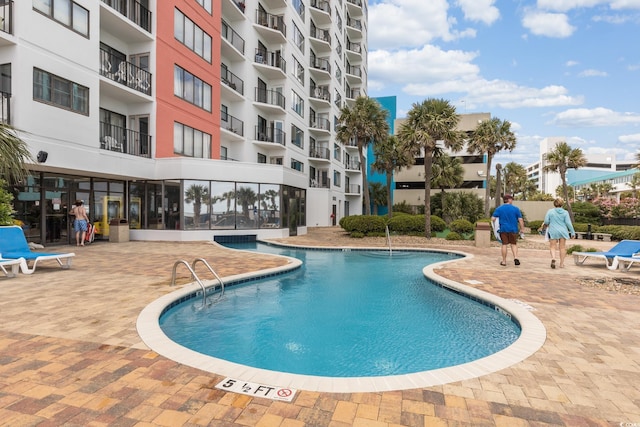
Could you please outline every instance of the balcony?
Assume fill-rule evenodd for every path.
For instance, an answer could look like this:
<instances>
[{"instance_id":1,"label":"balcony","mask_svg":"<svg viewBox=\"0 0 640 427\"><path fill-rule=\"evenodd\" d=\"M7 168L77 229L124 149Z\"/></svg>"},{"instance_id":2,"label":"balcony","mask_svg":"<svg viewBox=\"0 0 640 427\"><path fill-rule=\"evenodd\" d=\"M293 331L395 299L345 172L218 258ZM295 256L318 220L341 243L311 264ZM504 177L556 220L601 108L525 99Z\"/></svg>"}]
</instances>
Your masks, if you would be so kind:
<instances>
[{"instance_id":1,"label":"balcony","mask_svg":"<svg viewBox=\"0 0 640 427\"><path fill-rule=\"evenodd\" d=\"M106 150L113 151L140 157L151 158L151 136L138 132L103 122L100 122L100 148Z\"/></svg>"},{"instance_id":2,"label":"balcony","mask_svg":"<svg viewBox=\"0 0 640 427\"><path fill-rule=\"evenodd\" d=\"M221 82L234 91L243 96L244 94L244 81L232 72L228 70L228 68L223 64L221 64Z\"/></svg>"},{"instance_id":3,"label":"balcony","mask_svg":"<svg viewBox=\"0 0 640 427\"><path fill-rule=\"evenodd\" d=\"M284 95L280 92L272 90L261 89L257 87L255 89L255 102L267 106L273 106L270 108L275 108L279 110L285 110L286 103L286 99Z\"/></svg>"},{"instance_id":4,"label":"balcony","mask_svg":"<svg viewBox=\"0 0 640 427\"><path fill-rule=\"evenodd\" d=\"M331 23L331 9L330 2L325 0L311 0L309 9L312 17L317 24L322 25L326 25Z\"/></svg>"},{"instance_id":5,"label":"balcony","mask_svg":"<svg viewBox=\"0 0 640 427\"><path fill-rule=\"evenodd\" d=\"M286 27L283 15L273 15L260 10L256 10L256 21L254 26L267 43L274 44L282 44L286 43Z\"/></svg>"},{"instance_id":6,"label":"balcony","mask_svg":"<svg viewBox=\"0 0 640 427\"><path fill-rule=\"evenodd\" d=\"M355 38L361 38L362 36L362 21L358 19L355 19L350 17L347 19L346 28L349 36Z\"/></svg>"},{"instance_id":7,"label":"balcony","mask_svg":"<svg viewBox=\"0 0 640 427\"><path fill-rule=\"evenodd\" d=\"M331 38L330 31L323 29L316 28L312 23L310 30L309 40L314 50L318 52L327 52L331 51Z\"/></svg>"},{"instance_id":8,"label":"balcony","mask_svg":"<svg viewBox=\"0 0 640 427\"><path fill-rule=\"evenodd\" d=\"M309 182L309 187L314 188L330 188L330 178L326 176L322 176L322 177L315 178L311 178Z\"/></svg>"},{"instance_id":9,"label":"balcony","mask_svg":"<svg viewBox=\"0 0 640 427\"><path fill-rule=\"evenodd\" d=\"M268 78L273 79L282 79L286 78L286 62L279 51L266 51L256 48L255 53L255 61L254 63L259 70Z\"/></svg>"},{"instance_id":10,"label":"balcony","mask_svg":"<svg viewBox=\"0 0 640 427\"><path fill-rule=\"evenodd\" d=\"M360 162L354 159L351 160L345 163L345 170L350 171L360 171Z\"/></svg>"},{"instance_id":11,"label":"balcony","mask_svg":"<svg viewBox=\"0 0 640 427\"><path fill-rule=\"evenodd\" d=\"M348 66L346 69L346 76L347 80L351 83L360 83L362 80L362 70L360 66Z\"/></svg>"},{"instance_id":12,"label":"balcony","mask_svg":"<svg viewBox=\"0 0 640 427\"><path fill-rule=\"evenodd\" d=\"M245 46L245 40L226 22L222 19L221 33L222 37L221 50L222 55L233 61L239 61L244 60Z\"/></svg>"},{"instance_id":13,"label":"balcony","mask_svg":"<svg viewBox=\"0 0 640 427\"><path fill-rule=\"evenodd\" d=\"M356 195L360 195L360 190L361 186L358 184L350 184L345 186L345 193L348 194Z\"/></svg>"},{"instance_id":14,"label":"balcony","mask_svg":"<svg viewBox=\"0 0 640 427\"><path fill-rule=\"evenodd\" d=\"M245 2L240 0L222 0L222 14L227 20L235 22L236 21L240 21L245 19Z\"/></svg>"},{"instance_id":15,"label":"balcony","mask_svg":"<svg viewBox=\"0 0 640 427\"><path fill-rule=\"evenodd\" d=\"M348 10L349 14L356 16L363 16L362 1L363 0L346 0Z\"/></svg>"},{"instance_id":16,"label":"balcony","mask_svg":"<svg viewBox=\"0 0 640 427\"><path fill-rule=\"evenodd\" d=\"M310 131L324 133L330 133L331 127L330 121L326 116L318 115L315 119L311 118L309 123Z\"/></svg>"},{"instance_id":17,"label":"balcony","mask_svg":"<svg viewBox=\"0 0 640 427\"><path fill-rule=\"evenodd\" d=\"M321 78L331 78L331 65L329 60L325 58L319 58L312 56L310 59L310 72L317 76Z\"/></svg>"},{"instance_id":18,"label":"balcony","mask_svg":"<svg viewBox=\"0 0 640 427\"><path fill-rule=\"evenodd\" d=\"M244 140L244 122L241 120L229 114L225 111L221 109L221 124L220 126L222 130L230 132L236 136L235 140Z\"/></svg>"},{"instance_id":19,"label":"balcony","mask_svg":"<svg viewBox=\"0 0 640 427\"><path fill-rule=\"evenodd\" d=\"M152 75L147 71L112 54L100 48L100 62L101 60L100 74L110 80L151 97L152 89Z\"/></svg>"},{"instance_id":20,"label":"balcony","mask_svg":"<svg viewBox=\"0 0 640 427\"><path fill-rule=\"evenodd\" d=\"M323 162L327 160L327 162L331 160L330 156L331 152L330 152L329 148L323 147L311 147L309 151L309 160L311 161L315 160L319 160Z\"/></svg>"},{"instance_id":21,"label":"balcony","mask_svg":"<svg viewBox=\"0 0 640 427\"><path fill-rule=\"evenodd\" d=\"M353 43L355 42L348 41L346 45L346 52L348 56L348 58L352 61L358 61L362 60L362 44L358 42L359 43Z\"/></svg>"},{"instance_id":22,"label":"balcony","mask_svg":"<svg viewBox=\"0 0 640 427\"><path fill-rule=\"evenodd\" d=\"M310 101L322 101L320 104L327 107L331 100L330 90L328 85L323 86L315 86L310 89Z\"/></svg>"},{"instance_id":23,"label":"balcony","mask_svg":"<svg viewBox=\"0 0 640 427\"><path fill-rule=\"evenodd\" d=\"M7 125L11 125L11 107L10 109L11 94L6 92L0 92L0 123Z\"/></svg>"},{"instance_id":24,"label":"balcony","mask_svg":"<svg viewBox=\"0 0 640 427\"><path fill-rule=\"evenodd\" d=\"M271 127L262 127L256 124L255 129L254 144L267 148L284 148L286 139L286 133L280 129L278 129Z\"/></svg>"},{"instance_id":25,"label":"balcony","mask_svg":"<svg viewBox=\"0 0 640 427\"><path fill-rule=\"evenodd\" d=\"M346 92L346 100L345 100L349 106L353 106L355 102L355 101L358 97L363 96L363 92L358 88L354 89L347 89Z\"/></svg>"},{"instance_id":26,"label":"balcony","mask_svg":"<svg viewBox=\"0 0 640 427\"><path fill-rule=\"evenodd\" d=\"M138 28L144 31L147 35L136 35L126 28L122 23L118 23L116 18L111 14L100 14L102 28L107 28L111 34L115 34L121 39L129 42L138 41L151 40L152 28L152 13L139 2L135 0L102 0L102 2L120 15L124 17Z\"/></svg>"},{"instance_id":27,"label":"balcony","mask_svg":"<svg viewBox=\"0 0 640 427\"><path fill-rule=\"evenodd\" d=\"M9 1L3 0L5 1L1 1L0 8L0 45L6 45L15 44L9 40L9 36L5 39L6 36L13 35L13 0Z\"/></svg>"}]
</instances>

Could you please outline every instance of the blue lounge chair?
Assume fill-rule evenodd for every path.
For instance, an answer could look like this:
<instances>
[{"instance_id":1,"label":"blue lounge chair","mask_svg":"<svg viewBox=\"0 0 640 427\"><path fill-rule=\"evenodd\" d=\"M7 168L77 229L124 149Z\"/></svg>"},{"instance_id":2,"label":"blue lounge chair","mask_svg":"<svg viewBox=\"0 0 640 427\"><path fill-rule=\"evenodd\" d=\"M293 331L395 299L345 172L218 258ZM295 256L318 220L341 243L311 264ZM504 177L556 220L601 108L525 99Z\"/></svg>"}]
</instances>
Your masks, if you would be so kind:
<instances>
[{"instance_id":1,"label":"blue lounge chair","mask_svg":"<svg viewBox=\"0 0 640 427\"><path fill-rule=\"evenodd\" d=\"M582 265L588 258L603 259L607 268L614 270L618 268L618 261L615 256L624 257L631 257L635 254L640 252L640 241L636 240L622 240L608 251L592 252L573 252L574 261L576 265Z\"/></svg>"},{"instance_id":2,"label":"blue lounge chair","mask_svg":"<svg viewBox=\"0 0 640 427\"><path fill-rule=\"evenodd\" d=\"M35 270L37 263L41 261L52 260L56 260L63 269L68 269L71 265L71 259L76 253L55 253L33 252L29 246L22 229L18 226L0 226L0 260L17 260L23 258L19 265L23 274L32 274ZM33 261L32 267L28 266L28 261Z\"/></svg>"}]
</instances>

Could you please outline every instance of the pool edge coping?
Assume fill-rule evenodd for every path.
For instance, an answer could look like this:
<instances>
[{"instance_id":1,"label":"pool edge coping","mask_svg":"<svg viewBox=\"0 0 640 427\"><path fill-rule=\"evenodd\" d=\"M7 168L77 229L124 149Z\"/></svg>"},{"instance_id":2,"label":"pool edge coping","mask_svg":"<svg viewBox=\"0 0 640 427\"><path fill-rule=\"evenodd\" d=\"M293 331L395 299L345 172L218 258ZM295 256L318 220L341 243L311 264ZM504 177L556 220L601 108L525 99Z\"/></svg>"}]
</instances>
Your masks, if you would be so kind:
<instances>
[{"instance_id":1,"label":"pool edge coping","mask_svg":"<svg viewBox=\"0 0 640 427\"><path fill-rule=\"evenodd\" d=\"M405 250L427 252L454 253L462 255L461 259L442 261L423 267L423 275L437 284L482 300L504 310L516 319L522 331L517 340L506 348L490 355L464 364L409 374L369 377L327 377L286 373L250 367L199 353L182 346L169 339L160 328L159 319L165 309L176 300L201 290L198 284L192 283L163 296L148 304L140 313L137 319L136 326L141 339L151 350L173 361L215 374L251 382L308 391L349 393L356 392L374 392L423 388L476 378L507 368L526 359L538 351L546 340L546 330L542 322L527 309L517 303L441 276L435 271L444 265L474 258L472 254L453 250L406 248L393 248L399 251ZM223 281L249 280L266 275L276 274L298 268L303 262L294 258L286 257L290 261L284 266L224 277ZM352 249L381 251L385 248L300 246L266 242L286 247L331 250Z\"/></svg>"}]
</instances>

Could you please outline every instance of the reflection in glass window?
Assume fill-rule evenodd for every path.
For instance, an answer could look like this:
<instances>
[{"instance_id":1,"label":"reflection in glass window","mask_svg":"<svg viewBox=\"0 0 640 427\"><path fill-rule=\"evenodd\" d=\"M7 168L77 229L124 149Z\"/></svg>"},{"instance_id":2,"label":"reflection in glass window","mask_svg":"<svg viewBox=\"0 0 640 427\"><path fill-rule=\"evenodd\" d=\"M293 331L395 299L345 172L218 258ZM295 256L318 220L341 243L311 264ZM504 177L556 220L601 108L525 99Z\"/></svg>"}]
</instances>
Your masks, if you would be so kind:
<instances>
[{"instance_id":1,"label":"reflection in glass window","mask_svg":"<svg viewBox=\"0 0 640 427\"><path fill-rule=\"evenodd\" d=\"M211 228L216 229L235 229L235 216L236 212L235 203L235 183L231 182L217 182L215 181L211 183Z\"/></svg>"},{"instance_id":2,"label":"reflection in glass window","mask_svg":"<svg viewBox=\"0 0 640 427\"><path fill-rule=\"evenodd\" d=\"M254 183L237 183L236 196L236 208L237 212L236 225L237 229L250 229L258 227L258 184Z\"/></svg>"},{"instance_id":3,"label":"reflection in glass window","mask_svg":"<svg viewBox=\"0 0 640 427\"><path fill-rule=\"evenodd\" d=\"M280 186L272 184L260 184L259 205L259 228L280 228L280 220L281 212L280 214L281 199Z\"/></svg>"},{"instance_id":4,"label":"reflection in glass window","mask_svg":"<svg viewBox=\"0 0 640 427\"><path fill-rule=\"evenodd\" d=\"M210 196L209 181L196 181L184 180L184 187L183 201L184 211L184 229L208 229L209 227L211 209L210 202Z\"/></svg>"}]
</instances>

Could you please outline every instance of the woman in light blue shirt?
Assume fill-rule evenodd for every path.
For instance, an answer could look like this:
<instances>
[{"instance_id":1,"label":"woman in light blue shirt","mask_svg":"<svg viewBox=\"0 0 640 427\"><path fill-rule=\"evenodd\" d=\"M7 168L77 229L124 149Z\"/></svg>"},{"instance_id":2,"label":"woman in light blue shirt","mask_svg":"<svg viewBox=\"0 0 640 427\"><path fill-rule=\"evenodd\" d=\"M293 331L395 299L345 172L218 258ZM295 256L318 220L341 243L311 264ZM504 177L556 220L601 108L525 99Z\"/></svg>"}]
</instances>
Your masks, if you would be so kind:
<instances>
[{"instance_id":1,"label":"woman in light blue shirt","mask_svg":"<svg viewBox=\"0 0 640 427\"><path fill-rule=\"evenodd\" d=\"M560 268L564 268L564 262L566 255L566 240L571 237L575 238L576 234L568 213L563 207L564 201L561 197L554 200L554 208L548 210L544 218L543 229L548 235L550 245L551 263L551 268L556 269L556 261L555 257L556 251L559 251Z\"/></svg>"}]
</instances>

